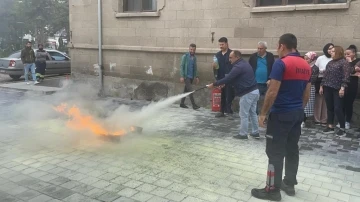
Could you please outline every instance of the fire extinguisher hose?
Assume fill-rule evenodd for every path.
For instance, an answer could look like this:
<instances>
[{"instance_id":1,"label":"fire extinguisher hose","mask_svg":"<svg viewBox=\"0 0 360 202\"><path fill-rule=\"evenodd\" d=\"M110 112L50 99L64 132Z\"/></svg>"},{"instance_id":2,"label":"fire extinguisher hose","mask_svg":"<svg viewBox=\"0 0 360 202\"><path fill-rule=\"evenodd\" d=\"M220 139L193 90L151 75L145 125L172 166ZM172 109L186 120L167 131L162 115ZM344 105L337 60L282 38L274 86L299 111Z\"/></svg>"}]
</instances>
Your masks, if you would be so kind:
<instances>
[{"instance_id":1,"label":"fire extinguisher hose","mask_svg":"<svg viewBox=\"0 0 360 202\"><path fill-rule=\"evenodd\" d=\"M194 92L202 90L208 87L207 85L205 86L200 88L193 91L192 93L194 93Z\"/></svg>"}]
</instances>

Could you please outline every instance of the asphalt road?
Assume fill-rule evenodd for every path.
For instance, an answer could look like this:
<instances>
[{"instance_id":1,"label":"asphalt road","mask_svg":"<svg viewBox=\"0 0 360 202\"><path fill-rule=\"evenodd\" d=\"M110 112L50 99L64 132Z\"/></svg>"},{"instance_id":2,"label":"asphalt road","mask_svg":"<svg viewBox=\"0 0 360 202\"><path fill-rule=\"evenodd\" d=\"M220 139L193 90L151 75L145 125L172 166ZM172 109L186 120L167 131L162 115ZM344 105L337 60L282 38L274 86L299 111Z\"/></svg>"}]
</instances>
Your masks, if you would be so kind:
<instances>
[{"instance_id":1,"label":"asphalt road","mask_svg":"<svg viewBox=\"0 0 360 202\"><path fill-rule=\"evenodd\" d=\"M8 75L0 74L0 83L13 82L13 81Z\"/></svg>"}]
</instances>

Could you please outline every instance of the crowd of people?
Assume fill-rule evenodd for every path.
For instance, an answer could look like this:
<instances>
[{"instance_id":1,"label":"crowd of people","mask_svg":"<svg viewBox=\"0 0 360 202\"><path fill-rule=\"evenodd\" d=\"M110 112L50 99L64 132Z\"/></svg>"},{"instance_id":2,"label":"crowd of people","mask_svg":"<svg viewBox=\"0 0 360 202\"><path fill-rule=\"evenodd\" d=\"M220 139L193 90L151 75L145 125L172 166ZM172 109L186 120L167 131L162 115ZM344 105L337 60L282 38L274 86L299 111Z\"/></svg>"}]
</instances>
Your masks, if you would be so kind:
<instances>
[{"instance_id":1,"label":"crowd of people","mask_svg":"<svg viewBox=\"0 0 360 202\"><path fill-rule=\"evenodd\" d=\"M360 58L356 58L357 48L355 45L351 45L345 50L341 47L328 42L323 49L323 55L318 56L316 52L309 52L302 56L311 68L310 91L309 100L304 109L304 119L300 127L312 127L314 124L324 126L323 132L327 134L336 132L336 136L346 136L346 130L351 129L351 123L353 112L353 106L358 90L358 80L360 69ZM234 57L238 60L243 60L240 52L231 50L229 46L227 38L223 37L218 40L220 49L214 56L216 59L212 65L215 70L215 77L217 82L227 77L226 81L229 85L225 85L221 81L221 109L219 113L214 116L218 118L227 117L233 119L237 115L233 115L232 104L235 96L239 96L242 103L240 101L240 111L239 115L242 121L241 127L240 131L244 131L246 122L254 116L249 100L245 101L245 97L236 93L236 86L233 82L243 82L237 86L244 87L248 84L251 86L255 81L259 95L255 112L259 115L270 81L270 75L275 59L272 53L267 51L267 42L263 41L258 42L257 52L253 53L247 62L253 70L253 74L238 73L245 77L233 79L229 75L234 66L236 61L232 61L230 55L234 51ZM195 53L196 51L196 45L190 43L189 52L183 55L181 62L181 77L180 81L185 83L185 87L184 92L192 92L191 84L195 81L199 83ZM190 94L190 99L194 109L199 109L199 106L195 104L194 98ZM243 139L247 139L247 135L239 133L235 138ZM258 138L258 129L254 129L252 136ZM183 98L180 107L188 109ZM249 65L241 71L249 70ZM335 127L335 117L338 123ZM335 131L336 128L340 129Z\"/></svg>"},{"instance_id":2,"label":"crowd of people","mask_svg":"<svg viewBox=\"0 0 360 202\"><path fill-rule=\"evenodd\" d=\"M295 35L289 33L282 35L279 39L277 49L279 59L275 59L273 54L267 51L267 43L263 41L258 42L258 51L250 56L249 61L244 60L240 51L230 49L226 37L219 38L220 51L214 56L214 62L212 66L216 69L216 81L208 85L208 88L221 88L221 111L215 116L219 118L233 115L231 104L235 96L240 97L239 105L240 127L239 133L233 137L241 140L249 137L260 138L259 127L266 127L266 153L269 159L266 187L262 189L252 189L251 194L256 198L275 201L281 200L280 189L290 196L294 196L299 162L299 150L298 143L301 135L302 127L308 127L312 116L313 123L324 126L323 133L328 134L332 133L339 137L347 136L346 132L349 128L353 112L353 105L358 91L358 77L360 73L360 59L356 58L357 49L355 45L351 45L345 50L340 46L329 43L323 49L324 55L318 57L317 53L309 52L301 56L297 48L297 39ZM191 43L189 52L182 57L181 68L181 82L185 82L185 92L192 92L191 84L194 79L199 82L196 63L196 45ZM284 160L285 158L285 175L282 180ZM198 109L192 96L193 109ZM183 100L179 107L187 108ZM335 127L335 116L339 124ZM249 133L249 119L251 123L251 129Z\"/></svg>"}]
</instances>

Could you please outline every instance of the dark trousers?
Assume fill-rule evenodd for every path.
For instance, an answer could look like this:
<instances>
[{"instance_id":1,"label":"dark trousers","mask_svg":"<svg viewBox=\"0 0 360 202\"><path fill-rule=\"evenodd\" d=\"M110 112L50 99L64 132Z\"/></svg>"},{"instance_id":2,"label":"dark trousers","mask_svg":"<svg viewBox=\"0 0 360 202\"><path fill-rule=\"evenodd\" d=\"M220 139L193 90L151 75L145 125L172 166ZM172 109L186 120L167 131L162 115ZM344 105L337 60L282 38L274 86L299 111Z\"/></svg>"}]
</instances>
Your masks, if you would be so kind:
<instances>
[{"instance_id":1,"label":"dark trousers","mask_svg":"<svg viewBox=\"0 0 360 202\"><path fill-rule=\"evenodd\" d=\"M46 68L46 62L37 62L39 61L35 62L36 67L35 74L36 72L36 76L38 80L40 79L44 79Z\"/></svg>"},{"instance_id":2,"label":"dark trousers","mask_svg":"<svg viewBox=\"0 0 360 202\"><path fill-rule=\"evenodd\" d=\"M193 79L187 78L184 81L185 85L184 89L184 93L190 92L194 91L192 89L192 85ZM191 94L189 95L190 99L190 100L193 106L195 106L195 102L193 96L193 94ZM181 104L184 104L185 102L186 97L185 97L181 99Z\"/></svg>"},{"instance_id":3,"label":"dark trousers","mask_svg":"<svg viewBox=\"0 0 360 202\"><path fill-rule=\"evenodd\" d=\"M336 115L338 122L339 120L340 128L345 128L345 119L343 110L344 104L344 99L339 97L339 89L335 89L330 87L324 86L323 89L325 100L327 108L327 124L331 125L335 124L334 123L335 114Z\"/></svg>"},{"instance_id":4,"label":"dark trousers","mask_svg":"<svg viewBox=\"0 0 360 202\"><path fill-rule=\"evenodd\" d=\"M284 180L287 185L296 185L297 183L296 174L297 176L299 161L299 152L298 143L301 133L301 124L304 118L304 114L303 110L297 110L293 111L284 113L270 113L267 126L266 143L266 153L269 159L267 187L269 190L280 189L282 179L282 175L284 159L285 157L285 175Z\"/></svg>"},{"instance_id":5,"label":"dark trousers","mask_svg":"<svg viewBox=\"0 0 360 202\"><path fill-rule=\"evenodd\" d=\"M343 110L345 118L345 121L350 123L352 118L353 112L353 104L356 98L358 89L358 77L352 76L350 78L350 83L349 83L347 88L346 89L344 97L344 105Z\"/></svg>"},{"instance_id":6,"label":"dark trousers","mask_svg":"<svg viewBox=\"0 0 360 202\"><path fill-rule=\"evenodd\" d=\"M257 104L257 108L256 110L257 114L260 114L261 110L261 108L263 104L267 90L267 84L258 83L257 85L260 93L260 98Z\"/></svg>"},{"instance_id":7,"label":"dark trousers","mask_svg":"<svg viewBox=\"0 0 360 202\"><path fill-rule=\"evenodd\" d=\"M234 88L231 84L227 84L223 89L222 87L221 96L221 113L227 113L231 114L233 113L232 108L232 101L234 100L235 96L235 92Z\"/></svg>"}]
</instances>

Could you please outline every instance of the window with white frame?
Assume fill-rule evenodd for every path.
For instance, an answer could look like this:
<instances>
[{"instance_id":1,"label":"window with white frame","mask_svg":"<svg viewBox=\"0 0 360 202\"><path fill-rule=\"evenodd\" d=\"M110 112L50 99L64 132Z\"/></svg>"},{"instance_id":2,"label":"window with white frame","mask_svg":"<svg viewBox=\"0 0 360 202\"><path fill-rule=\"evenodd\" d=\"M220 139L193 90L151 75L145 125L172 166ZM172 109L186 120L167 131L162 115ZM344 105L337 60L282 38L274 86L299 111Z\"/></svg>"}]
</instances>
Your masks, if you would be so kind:
<instances>
[{"instance_id":1,"label":"window with white frame","mask_svg":"<svg viewBox=\"0 0 360 202\"><path fill-rule=\"evenodd\" d=\"M257 7L266 6L279 6L288 5L305 4L321 4L340 3L345 3L348 1L346 0L256 0L256 5Z\"/></svg>"},{"instance_id":2,"label":"window with white frame","mask_svg":"<svg viewBox=\"0 0 360 202\"><path fill-rule=\"evenodd\" d=\"M157 0L123 0L123 11L126 12L155 12L157 9Z\"/></svg>"}]
</instances>

